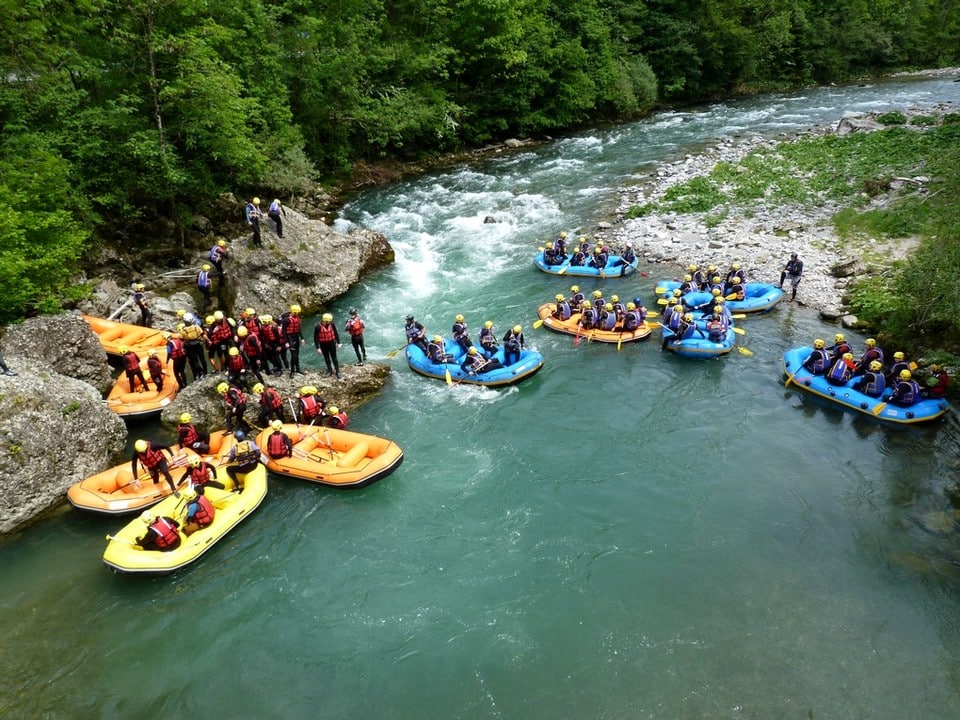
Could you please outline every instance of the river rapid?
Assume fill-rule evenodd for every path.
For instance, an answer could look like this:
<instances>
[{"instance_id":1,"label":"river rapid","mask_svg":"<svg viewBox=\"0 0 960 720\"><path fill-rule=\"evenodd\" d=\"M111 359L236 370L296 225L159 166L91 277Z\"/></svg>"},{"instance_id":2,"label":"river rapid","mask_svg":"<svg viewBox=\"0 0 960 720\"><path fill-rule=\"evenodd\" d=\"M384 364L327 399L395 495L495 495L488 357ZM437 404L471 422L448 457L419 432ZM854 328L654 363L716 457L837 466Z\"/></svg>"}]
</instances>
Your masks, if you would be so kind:
<instances>
[{"instance_id":1,"label":"river rapid","mask_svg":"<svg viewBox=\"0 0 960 720\"><path fill-rule=\"evenodd\" d=\"M103 537L121 524L68 509L0 546L0 619L6 631L0 650L0 717L217 716L228 718L956 718L960 708L960 546L944 490L956 478L958 430L954 417L932 428L891 428L823 406L782 386L782 351L836 331L811 310L786 303L768 315L742 320L744 353L698 362L659 352L658 337L617 348L532 329L537 307L573 282L539 273L531 263L537 244L564 229L592 228L616 206L616 190L664 163L730 134L790 132L837 119L845 112L960 100L960 83L929 78L810 90L661 114L640 122L587 132L473 166L462 166L357 195L343 210L340 227L356 223L385 232L396 250L397 263L353 288L333 309L339 318L359 306L367 322L369 359L392 363L395 372L381 397L352 413L352 429L391 437L405 449L405 462L395 474L366 489L343 492L275 476L263 506L190 569L157 579L113 576L102 566ZM501 333L518 322L547 362L538 375L510 389L450 387L412 374L400 356L384 359L403 343L402 323L410 311L432 332L448 333L455 314L463 313L474 333L489 318ZM647 276L579 286L651 301L656 280L676 270L649 266Z\"/></svg>"}]
</instances>

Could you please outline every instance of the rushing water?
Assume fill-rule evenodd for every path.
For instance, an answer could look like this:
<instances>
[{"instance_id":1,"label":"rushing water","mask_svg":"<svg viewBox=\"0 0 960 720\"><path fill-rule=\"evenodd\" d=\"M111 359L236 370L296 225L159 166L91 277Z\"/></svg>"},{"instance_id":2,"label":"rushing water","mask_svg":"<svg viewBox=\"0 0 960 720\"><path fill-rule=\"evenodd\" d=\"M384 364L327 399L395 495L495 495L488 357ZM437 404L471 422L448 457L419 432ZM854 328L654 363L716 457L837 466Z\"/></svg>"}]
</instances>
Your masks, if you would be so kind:
<instances>
[{"instance_id":1,"label":"rushing water","mask_svg":"<svg viewBox=\"0 0 960 720\"><path fill-rule=\"evenodd\" d=\"M395 474L367 489L343 492L276 477L259 511L194 566L167 578L114 577L102 565L103 536L119 523L67 510L0 547L1 717L169 717L440 718L955 718L960 710L960 559L956 532L939 532L949 508L943 490L956 477L956 421L926 429L887 428L802 398L781 384L780 356L785 348L834 332L810 311L792 305L742 323L751 353L698 362L660 353L657 339L617 349L529 328L538 304L571 284L535 271L530 260L536 243L564 228L590 227L633 175L731 132L780 132L836 119L845 111L960 98L960 83L927 80L819 90L711 106L574 137L477 166L465 166L360 195L343 211L346 219L385 231L397 250L397 264L354 288L336 309L359 305L367 318L369 355L382 358L402 344L402 317L412 310L432 331L447 331L459 311L475 330L488 318L501 330L518 322L547 361L539 375L510 390L452 387L411 374L399 355L386 393L352 415L355 429L393 437L405 450L406 462ZM607 293L650 298L655 276L606 282Z\"/></svg>"}]
</instances>

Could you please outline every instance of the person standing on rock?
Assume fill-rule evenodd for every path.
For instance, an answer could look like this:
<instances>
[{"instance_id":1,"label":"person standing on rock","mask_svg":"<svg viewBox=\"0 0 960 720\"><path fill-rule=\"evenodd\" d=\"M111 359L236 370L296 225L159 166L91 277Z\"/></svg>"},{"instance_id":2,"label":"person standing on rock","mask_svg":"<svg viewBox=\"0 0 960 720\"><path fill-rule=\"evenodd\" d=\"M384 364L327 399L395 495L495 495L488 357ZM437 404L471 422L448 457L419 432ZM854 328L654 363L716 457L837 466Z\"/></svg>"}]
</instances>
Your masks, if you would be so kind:
<instances>
[{"instance_id":1,"label":"person standing on rock","mask_svg":"<svg viewBox=\"0 0 960 720\"><path fill-rule=\"evenodd\" d=\"M798 253L792 253L781 274L778 287L782 289L785 280L790 279L792 292L790 302L795 300L798 286L801 280L803 271L803 262L798 259Z\"/></svg>"},{"instance_id":2,"label":"person standing on rock","mask_svg":"<svg viewBox=\"0 0 960 720\"><path fill-rule=\"evenodd\" d=\"M260 201L259 197L254 197L251 202L248 202L245 207L245 218L248 225L252 228L253 234L252 240L255 247L261 247L262 243L260 225L260 220L262 216L262 212L259 207Z\"/></svg>"},{"instance_id":3,"label":"person standing on rock","mask_svg":"<svg viewBox=\"0 0 960 720\"><path fill-rule=\"evenodd\" d=\"M274 199L268 209L267 215L276 224L277 235L279 239L283 239L283 226L282 219L285 218L285 211L279 199Z\"/></svg>"},{"instance_id":4,"label":"person standing on rock","mask_svg":"<svg viewBox=\"0 0 960 720\"><path fill-rule=\"evenodd\" d=\"M326 367L328 376L335 373L337 379L341 378L337 351L341 344L338 331L334 323L332 314L324 313L314 330L314 341L317 352L322 354Z\"/></svg>"},{"instance_id":5,"label":"person standing on rock","mask_svg":"<svg viewBox=\"0 0 960 720\"><path fill-rule=\"evenodd\" d=\"M364 335L365 325L356 308L350 308L349 313L349 318L345 324L345 328L350 336L352 345L357 357L357 365L362 367L366 359L366 355L364 339Z\"/></svg>"},{"instance_id":6,"label":"person standing on rock","mask_svg":"<svg viewBox=\"0 0 960 720\"><path fill-rule=\"evenodd\" d=\"M289 312L283 313L280 318L280 325L286 348L289 348L290 354L289 365L291 378L295 373L304 374L300 369L300 346L303 339L302 332L302 321L301 317L302 309L299 304L295 303L290 306Z\"/></svg>"},{"instance_id":7,"label":"person standing on rock","mask_svg":"<svg viewBox=\"0 0 960 720\"><path fill-rule=\"evenodd\" d=\"M135 283L132 299L134 304L139 310L141 314L141 320L140 324L144 327L150 328L152 320L153 314L149 307L144 284L140 283Z\"/></svg>"},{"instance_id":8,"label":"person standing on rock","mask_svg":"<svg viewBox=\"0 0 960 720\"><path fill-rule=\"evenodd\" d=\"M203 264L200 271L197 276L197 286L203 297L203 301L200 308L201 313L205 312L212 302L211 298L212 282L209 272L212 267L208 264Z\"/></svg>"}]
</instances>

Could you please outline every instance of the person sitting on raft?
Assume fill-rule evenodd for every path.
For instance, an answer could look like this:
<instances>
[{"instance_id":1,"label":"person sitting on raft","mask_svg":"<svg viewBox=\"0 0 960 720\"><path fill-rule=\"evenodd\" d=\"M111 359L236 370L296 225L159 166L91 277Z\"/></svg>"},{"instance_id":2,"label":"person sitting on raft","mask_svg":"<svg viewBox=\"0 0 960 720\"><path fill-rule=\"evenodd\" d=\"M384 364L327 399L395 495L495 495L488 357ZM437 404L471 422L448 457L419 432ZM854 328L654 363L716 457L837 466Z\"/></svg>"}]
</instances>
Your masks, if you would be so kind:
<instances>
[{"instance_id":1,"label":"person sitting on raft","mask_svg":"<svg viewBox=\"0 0 960 720\"><path fill-rule=\"evenodd\" d=\"M430 360L436 364L443 364L453 362L454 356L446 352L443 338L439 335L435 335L432 340L427 346L427 354Z\"/></svg>"},{"instance_id":2,"label":"person sitting on raft","mask_svg":"<svg viewBox=\"0 0 960 720\"><path fill-rule=\"evenodd\" d=\"M603 310L601 311L597 325L598 328L605 331L611 331L615 328L617 321L617 317L614 311L612 303L606 303Z\"/></svg>"},{"instance_id":3,"label":"person sitting on raft","mask_svg":"<svg viewBox=\"0 0 960 720\"><path fill-rule=\"evenodd\" d=\"M726 337L728 328L728 323L723 315L723 308L719 305L714 305L712 314L706 318L706 327L708 339L712 342L719 343L724 341Z\"/></svg>"},{"instance_id":4,"label":"person sitting on raft","mask_svg":"<svg viewBox=\"0 0 960 720\"><path fill-rule=\"evenodd\" d=\"M577 247L577 249L573 251L569 265L579 267L585 265L587 258L586 252L583 249L583 245Z\"/></svg>"},{"instance_id":5,"label":"person sitting on raft","mask_svg":"<svg viewBox=\"0 0 960 720\"><path fill-rule=\"evenodd\" d=\"M621 327L621 333L631 333L637 330L644 321L634 302L628 302L626 306L626 311L623 316Z\"/></svg>"},{"instance_id":6,"label":"person sitting on raft","mask_svg":"<svg viewBox=\"0 0 960 720\"><path fill-rule=\"evenodd\" d=\"M844 353L851 352L851 347L845 342L845 336L841 333L836 333L834 340L835 340L834 345L827 348L831 358L834 359L841 357Z\"/></svg>"},{"instance_id":7,"label":"person sitting on raft","mask_svg":"<svg viewBox=\"0 0 960 720\"><path fill-rule=\"evenodd\" d=\"M408 344L414 344L420 347L426 354L427 350L427 343L425 333L425 329L422 323L416 321L413 315L406 316L406 322L404 329Z\"/></svg>"},{"instance_id":8,"label":"person sitting on raft","mask_svg":"<svg viewBox=\"0 0 960 720\"><path fill-rule=\"evenodd\" d=\"M856 390L874 398L880 398L886 388L886 381L883 372L883 366L879 361L873 360L870 364L867 371L852 387Z\"/></svg>"},{"instance_id":9,"label":"person sitting on raft","mask_svg":"<svg viewBox=\"0 0 960 720\"><path fill-rule=\"evenodd\" d=\"M592 329L597 321L597 314L592 305L587 305L585 304L582 311L579 324L582 329Z\"/></svg>"},{"instance_id":10,"label":"person sitting on raft","mask_svg":"<svg viewBox=\"0 0 960 720\"><path fill-rule=\"evenodd\" d=\"M562 264L565 259L555 248L553 242L548 242L545 246L543 254L544 258L544 263L548 266L554 266Z\"/></svg>"},{"instance_id":11,"label":"person sitting on raft","mask_svg":"<svg viewBox=\"0 0 960 720\"><path fill-rule=\"evenodd\" d=\"M826 348L824 340L819 338L814 341L814 349L802 364L805 369L816 375L824 374L829 368L831 364L831 358L829 352Z\"/></svg>"},{"instance_id":12,"label":"person sitting on raft","mask_svg":"<svg viewBox=\"0 0 960 720\"><path fill-rule=\"evenodd\" d=\"M952 380L945 368L938 364L931 364L929 368L930 374L926 381L926 386L921 391L921 396L925 398L944 398L952 384Z\"/></svg>"},{"instance_id":13,"label":"person sitting on raft","mask_svg":"<svg viewBox=\"0 0 960 720\"><path fill-rule=\"evenodd\" d=\"M211 525L215 515L215 509L210 500L206 498L204 494L192 490L188 490L183 494L186 501L186 515L182 530L184 534L188 536L201 529Z\"/></svg>"},{"instance_id":14,"label":"person sitting on raft","mask_svg":"<svg viewBox=\"0 0 960 720\"><path fill-rule=\"evenodd\" d=\"M856 366L852 353L849 352L844 354L834 362L825 375L825 379L832 385L838 386L845 385L853 376L853 372Z\"/></svg>"},{"instance_id":15,"label":"person sitting on raft","mask_svg":"<svg viewBox=\"0 0 960 720\"><path fill-rule=\"evenodd\" d=\"M569 304L562 293L558 293L555 297L556 309L551 313L554 318L563 321L569 320L572 314L573 313Z\"/></svg>"},{"instance_id":16,"label":"person sitting on raft","mask_svg":"<svg viewBox=\"0 0 960 720\"><path fill-rule=\"evenodd\" d=\"M595 268L603 270L605 268L608 260L608 257L601 247L596 247L593 251L593 256L589 262L589 266Z\"/></svg>"},{"instance_id":17,"label":"person sitting on raft","mask_svg":"<svg viewBox=\"0 0 960 720\"><path fill-rule=\"evenodd\" d=\"M582 308L584 300L584 295L580 290L578 285L574 285L570 287L571 292L571 296L566 300L570 306L573 313L579 312Z\"/></svg>"},{"instance_id":18,"label":"person sitting on raft","mask_svg":"<svg viewBox=\"0 0 960 720\"><path fill-rule=\"evenodd\" d=\"M520 361L523 348L525 347L524 337L520 325L516 325L506 332L502 339L504 351L504 365L507 366L514 364Z\"/></svg>"},{"instance_id":19,"label":"person sitting on raft","mask_svg":"<svg viewBox=\"0 0 960 720\"><path fill-rule=\"evenodd\" d=\"M181 485L189 481L190 485L202 494L206 486L208 486L220 489L225 489L225 485L217 480L217 471L215 466L205 461L199 455L191 455L188 462L189 464L180 481Z\"/></svg>"},{"instance_id":20,"label":"person sitting on raft","mask_svg":"<svg viewBox=\"0 0 960 720\"><path fill-rule=\"evenodd\" d=\"M273 431L268 437L266 444L266 454L271 458L276 460L286 457L292 457L293 453L293 443L289 436L283 430L283 423L279 420L275 420L270 424Z\"/></svg>"},{"instance_id":21,"label":"person sitting on raft","mask_svg":"<svg viewBox=\"0 0 960 720\"><path fill-rule=\"evenodd\" d=\"M854 374L860 374L866 371L871 361L876 360L884 364L884 355L882 349L878 347L875 339L868 337L865 341L865 350L856 364Z\"/></svg>"},{"instance_id":22,"label":"person sitting on raft","mask_svg":"<svg viewBox=\"0 0 960 720\"><path fill-rule=\"evenodd\" d=\"M566 242L567 234L565 231L560 233L554 241L554 246L557 252L564 260L568 257L566 251Z\"/></svg>"},{"instance_id":23,"label":"person sitting on raft","mask_svg":"<svg viewBox=\"0 0 960 720\"><path fill-rule=\"evenodd\" d=\"M485 359L479 352L476 347L470 347L461 365L461 369L471 375L488 372L497 368L503 367L502 363L496 358Z\"/></svg>"},{"instance_id":24,"label":"person sitting on raft","mask_svg":"<svg viewBox=\"0 0 960 720\"><path fill-rule=\"evenodd\" d=\"M918 384L912 378L912 374L910 370L902 370L899 375L899 380L894 387L893 393L887 402L903 407L908 407L920 400L920 389Z\"/></svg>"},{"instance_id":25,"label":"person sitting on raft","mask_svg":"<svg viewBox=\"0 0 960 720\"><path fill-rule=\"evenodd\" d=\"M744 284L739 276L734 276L726 286L723 295L728 300L743 301L746 295Z\"/></svg>"},{"instance_id":26,"label":"person sitting on raft","mask_svg":"<svg viewBox=\"0 0 960 720\"><path fill-rule=\"evenodd\" d=\"M620 258L614 263L614 267L620 267L620 276L622 277L625 273L627 266L633 265L636 260L636 254L632 248L632 244L627 242L624 249L620 254Z\"/></svg>"},{"instance_id":27,"label":"person sitting on raft","mask_svg":"<svg viewBox=\"0 0 960 720\"><path fill-rule=\"evenodd\" d=\"M889 384L893 384L899 376L900 372L905 369L910 371L910 365L903 352L899 351L894 353L893 358L894 362L886 372L885 375L885 379Z\"/></svg>"},{"instance_id":28,"label":"person sitting on raft","mask_svg":"<svg viewBox=\"0 0 960 720\"><path fill-rule=\"evenodd\" d=\"M488 358L493 356L499 350L499 343L493 330L494 322L489 320L484 323L484 327L479 332L480 349L483 355Z\"/></svg>"},{"instance_id":29,"label":"person sitting on raft","mask_svg":"<svg viewBox=\"0 0 960 720\"><path fill-rule=\"evenodd\" d=\"M692 276L693 275L687 274L683 276L683 280L679 288L681 294L685 294L693 292L699 291L699 286L694 283Z\"/></svg>"},{"instance_id":30,"label":"person sitting on raft","mask_svg":"<svg viewBox=\"0 0 960 720\"><path fill-rule=\"evenodd\" d=\"M469 335L468 328L465 318L462 314L455 315L455 321L452 327L452 334L453 338L461 348L465 354L472 345Z\"/></svg>"},{"instance_id":31,"label":"person sitting on raft","mask_svg":"<svg viewBox=\"0 0 960 720\"><path fill-rule=\"evenodd\" d=\"M147 510L142 513L140 517L142 522L146 525L146 533L141 537L136 539L136 544L146 550L157 550L167 552L175 549L180 546L182 539L179 530L179 523L170 517L154 515L151 511Z\"/></svg>"}]
</instances>

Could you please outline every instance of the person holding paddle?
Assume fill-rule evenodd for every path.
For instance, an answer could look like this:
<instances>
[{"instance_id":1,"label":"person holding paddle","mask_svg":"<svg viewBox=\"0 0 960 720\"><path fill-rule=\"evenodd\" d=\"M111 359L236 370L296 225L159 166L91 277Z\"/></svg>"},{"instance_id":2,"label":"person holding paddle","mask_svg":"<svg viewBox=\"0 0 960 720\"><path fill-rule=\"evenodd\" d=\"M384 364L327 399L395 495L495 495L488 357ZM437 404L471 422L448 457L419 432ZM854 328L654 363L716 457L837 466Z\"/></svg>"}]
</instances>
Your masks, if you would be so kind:
<instances>
[{"instance_id":1,"label":"person holding paddle","mask_svg":"<svg viewBox=\"0 0 960 720\"><path fill-rule=\"evenodd\" d=\"M181 538L178 522L172 518L164 516L157 516L148 510L141 513L141 520L146 526L146 533L141 537L136 539L136 544L146 550L156 550L166 552L174 550L181 545Z\"/></svg>"},{"instance_id":2,"label":"person holding paddle","mask_svg":"<svg viewBox=\"0 0 960 720\"><path fill-rule=\"evenodd\" d=\"M484 327L480 330L479 334L480 348L484 356L488 358L492 357L499 350L499 344L496 336L493 331L494 323L488 320L484 323Z\"/></svg>"},{"instance_id":3,"label":"person holding paddle","mask_svg":"<svg viewBox=\"0 0 960 720\"><path fill-rule=\"evenodd\" d=\"M461 369L471 375L483 373L503 366L498 359L494 358L485 359L479 352L476 347L471 346L468 350L466 355L461 365Z\"/></svg>"},{"instance_id":4,"label":"person holding paddle","mask_svg":"<svg viewBox=\"0 0 960 720\"><path fill-rule=\"evenodd\" d=\"M521 325L517 325L507 331L503 337L504 356L505 360L504 365L507 366L514 364L520 361L523 348L525 344Z\"/></svg>"},{"instance_id":5,"label":"person holding paddle","mask_svg":"<svg viewBox=\"0 0 960 720\"><path fill-rule=\"evenodd\" d=\"M154 484L159 483L159 476L162 472L174 495L180 497L177 488L170 473L167 458L163 456L164 451L171 454L169 445L154 444L151 440L139 439L134 443L134 452L131 463L131 472L134 478L138 477L138 461L149 474Z\"/></svg>"}]
</instances>

